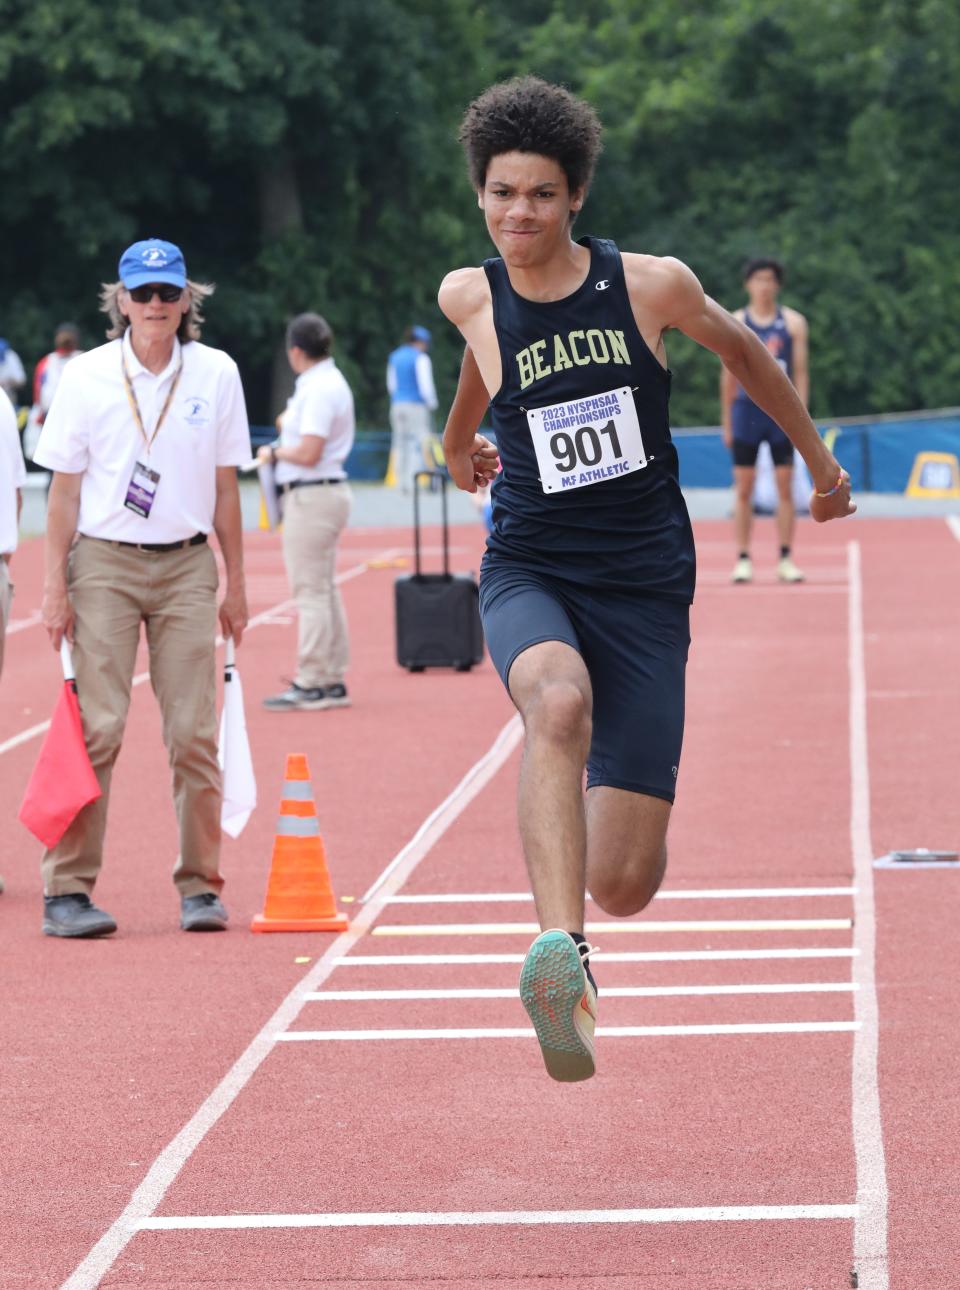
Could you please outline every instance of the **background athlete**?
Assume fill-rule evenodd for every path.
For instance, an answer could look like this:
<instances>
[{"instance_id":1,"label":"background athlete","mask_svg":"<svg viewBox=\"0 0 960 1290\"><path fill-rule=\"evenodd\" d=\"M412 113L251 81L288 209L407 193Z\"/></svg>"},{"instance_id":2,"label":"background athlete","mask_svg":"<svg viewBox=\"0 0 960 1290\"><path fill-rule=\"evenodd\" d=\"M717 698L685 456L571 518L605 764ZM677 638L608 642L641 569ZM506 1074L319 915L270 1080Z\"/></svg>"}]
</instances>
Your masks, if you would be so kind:
<instances>
[{"instance_id":1,"label":"background athlete","mask_svg":"<svg viewBox=\"0 0 960 1290\"><path fill-rule=\"evenodd\" d=\"M777 489L777 528L779 540L778 578L785 583L801 582L804 576L791 557L796 515L792 493L793 481L794 445L774 419L753 400L726 365L720 370L723 440L733 455L735 496L734 525L738 556L731 579L736 583L750 582L753 575L750 547L757 456L761 442L769 443ZM783 280L783 266L775 259L752 259L744 267L744 285L750 303L733 315L753 331L792 381L805 408L809 405L808 331L806 318L794 309L779 305L778 296Z\"/></svg>"},{"instance_id":2,"label":"background athlete","mask_svg":"<svg viewBox=\"0 0 960 1290\"><path fill-rule=\"evenodd\" d=\"M665 841L681 751L689 612L695 577L694 547L668 424L669 378L663 337L675 326L718 355L755 401L783 426L808 463L816 487L810 510L820 521L852 512L848 482L814 428L793 386L756 335L706 296L693 273L676 259L621 254L609 240L571 238L571 225L583 205L600 147L601 126L592 108L559 87L527 77L492 87L469 106L461 130L472 182L499 258L448 274L440 288L439 305L468 343L459 388L443 438L447 464L455 483L470 492L494 472L490 442L475 433L489 399L502 468L493 486L493 526L481 570L481 609L489 651L525 723L525 740L519 792L519 827L542 933L532 944L521 975L521 996L534 1024L548 1071L555 1079L576 1080L592 1076L596 1001L583 935L585 883L603 910L622 917L644 909L660 885L666 865Z\"/></svg>"}]
</instances>

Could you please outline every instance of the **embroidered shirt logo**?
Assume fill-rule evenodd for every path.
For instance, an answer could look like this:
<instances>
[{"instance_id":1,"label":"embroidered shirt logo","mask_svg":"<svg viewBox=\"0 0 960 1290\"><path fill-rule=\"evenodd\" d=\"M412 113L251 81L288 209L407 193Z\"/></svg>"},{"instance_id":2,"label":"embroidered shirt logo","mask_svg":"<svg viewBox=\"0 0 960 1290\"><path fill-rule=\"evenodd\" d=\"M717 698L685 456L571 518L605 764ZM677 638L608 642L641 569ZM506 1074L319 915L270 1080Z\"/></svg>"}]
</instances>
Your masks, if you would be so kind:
<instances>
[{"instance_id":1,"label":"embroidered shirt logo","mask_svg":"<svg viewBox=\"0 0 960 1290\"><path fill-rule=\"evenodd\" d=\"M182 414L185 421L191 426L198 427L207 425L210 421L209 401L199 396L191 396L182 401Z\"/></svg>"},{"instance_id":2,"label":"embroidered shirt logo","mask_svg":"<svg viewBox=\"0 0 960 1290\"><path fill-rule=\"evenodd\" d=\"M610 280L599 280L595 285L595 290L600 291L604 291L610 287Z\"/></svg>"}]
</instances>

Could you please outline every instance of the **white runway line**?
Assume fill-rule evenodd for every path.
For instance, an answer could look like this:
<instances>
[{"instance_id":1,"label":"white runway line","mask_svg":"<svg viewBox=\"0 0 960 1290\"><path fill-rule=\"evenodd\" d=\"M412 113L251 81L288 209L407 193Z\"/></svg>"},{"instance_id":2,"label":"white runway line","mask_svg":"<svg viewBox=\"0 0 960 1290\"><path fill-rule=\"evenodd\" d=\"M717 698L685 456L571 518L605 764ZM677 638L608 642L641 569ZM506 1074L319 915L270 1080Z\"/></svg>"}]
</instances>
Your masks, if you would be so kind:
<instances>
[{"instance_id":1,"label":"white runway line","mask_svg":"<svg viewBox=\"0 0 960 1290\"><path fill-rule=\"evenodd\" d=\"M851 886L787 888L735 888L692 890L686 889L660 890L654 898L655 903L672 900L742 899L785 899L813 897L845 897L854 895L855 888ZM531 892L512 893L469 893L399 894L392 897L388 904L417 904L426 905L443 904L532 903L533 897Z\"/></svg>"},{"instance_id":2,"label":"white runway line","mask_svg":"<svg viewBox=\"0 0 960 1290\"><path fill-rule=\"evenodd\" d=\"M0 744L0 756L46 732L50 725L50 718L19 733ZM247 631L259 626L272 625L276 622L275 616L295 607L295 599L288 599L252 617L247 624ZM344 571L335 578L337 586L349 581L367 571L367 562ZM137 687L149 680L149 671L134 675L132 686ZM223 643L223 638L218 635L216 639L217 646ZM56 693L51 691L51 707L55 701Z\"/></svg>"},{"instance_id":3,"label":"white runway line","mask_svg":"<svg viewBox=\"0 0 960 1290\"><path fill-rule=\"evenodd\" d=\"M859 952L853 963L853 981L860 987L855 995L855 1016L860 1024L853 1045L852 1078L852 1114L857 1183L858 1214L854 1234L854 1267L858 1274L859 1290L888 1290L887 1187L878 1076L879 1021L875 977L876 912L874 894L873 850L870 827L870 793L861 555L858 541L848 543L849 595L848 620L849 732L851 788L850 831L854 876L856 886L854 943Z\"/></svg>"},{"instance_id":4,"label":"white runway line","mask_svg":"<svg viewBox=\"0 0 960 1290\"><path fill-rule=\"evenodd\" d=\"M689 1222L746 1222L769 1221L849 1220L857 1216L856 1205L813 1204L790 1206L736 1206L538 1211L403 1212L196 1215L150 1217L139 1222L138 1230L155 1231L337 1228L548 1225L573 1224L663 1224Z\"/></svg>"},{"instance_id":5,"label":"white runway line","mask_svg":"<svg viewBox=\"0 0 960 1290\"><path fill-rule=\"evenodd\" d=\"M854 948L845 947L827 948L813 947L754 950L650 951L594 951L599 962L686 962L836 958L854 958L859 952ZM446 965L512 964L521 965L525 954L412 954L408 955L359 955L340 958L335 963L335 967L381 967Z\"/></svg>"},{"instance_id":6,"label":"white runway line","mask_svg":"<svg viewBox=\"0 0 960 1290\"><path fill-rule=\"evenodd\" d=\"M509 1027L470 1027L466 1028L401 1028L374 1030L284 1031L273 1036L279 1042L340 1042L503 1039L532 1039L535 1035L533 1028ZM596 1037L616 1038L701 1036L848 1032L856 1030L860 1024L855 1021L825 1021L821 1022L740 1023L723 1024L596 1027Z\"/></svg>"},{"instance_id":7,"label":"white runway line","mask_svg":"<svg viewBox=\"0 0 960 1290\"><path fill-rule=\"evenodd\" d=\"M30 628L41 623L41 614L39 610L35 610L29 617L13 620L8 623L6 630L6 635L8 636Z\"/></svg>"},{"instance_id":8,"label":"white runway line","mask_svg":"<svg viewBox=\"0 0 960 1290\"><path fill-rule=\"evenodd\" d=\"M852 982L821 983L738 984L649 987L637 986L603 986L603 998L655 998L801 994L810 993L851 993L858 987ZM517 999L517 988L413 988L408 989L321 991L308 993L303 996L306 1001L315 1002L413 1001L419 1000Z\"/></svg>"},{"instance_id":9,"label":"white runway line","mask_svg":"<svg viewBox=\"0 0 960 1290\"><path fill-rule=\"evenodd\" d=\"M60 1290L95 1290L140 1228L153 1213L191 1155L249 1082L269 1053L273 1051L277 1032L285 1031L297 1018L304 1005L303 993L322 985L340 958L365 934L384 907L382 902L406 881L433 844L471 802L482 785L471 770L430 817L435 822L429 839L422 838L418 846L409 843L402 849L403 864L391 861L387 868L391 874L379 898L358 909L348 930L335 938L324 953L288 993L275 1012L184 1127L158 1155L121 1214L62 1285ZM518 718L513 717L501 731L492 747L500 749L503 762L513 747L511 736ZM492 749L480 760L490 767Z\"/></svg>"},{"instance_id":10,"label":"white runway line","mask_svg":"<svg viewBox=\"0 0 960 1290\"><path fill-rule=\"evenodd\" d=\"M852 919L782 919L778 920L702 920L680 921L652 920L641 922L587 922L584 926L585 933L606 936L613 934L648 934L720 932L812 931L851 930ZM489 923L485 924L385 924L374 927L372 936L389 937L516 935L537 936L541 929L536 923Z\"/></svg>"},{"instance_id":11,"label":"white runway line","mask_svg":"<svg viewBox=\"0 0 960 1290\"><path fill-rule=\"evenodd\" d=\"M521 743L523 730L521 720L518 714L509 721L487 755L470 770L458 788L457 792L469 792L471 797L475 796L498 772L512 752ZM428 849L433 843L436 824L445 804L441 804L433 814L427 818L404 850L400 852L361 898L362 904L370 901L383 887L390 877L394 869L405 863L407 851L424 846ZM378 902L381 908L386 904L386 900Z\"/></svg>"}]
</instances>

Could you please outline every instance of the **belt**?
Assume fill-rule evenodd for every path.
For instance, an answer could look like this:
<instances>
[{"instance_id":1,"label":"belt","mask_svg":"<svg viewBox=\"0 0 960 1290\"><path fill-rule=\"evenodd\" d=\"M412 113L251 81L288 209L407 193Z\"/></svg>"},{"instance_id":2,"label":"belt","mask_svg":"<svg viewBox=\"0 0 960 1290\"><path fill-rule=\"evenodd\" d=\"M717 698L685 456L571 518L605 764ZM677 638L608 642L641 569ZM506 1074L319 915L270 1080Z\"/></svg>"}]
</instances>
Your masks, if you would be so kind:
<instances>
[{"instance_id":1,"label":"belt","mask_svg":"<svg viewBox=\"0 0 960 1290\"><path fill-rule=\"evenodd\" d=\"M152 553L161 553L184 549L190 547L201 545L207 542L208 534L198 532L192 538L169 543L136 543L117 540L112 540L114 545Z\"/></svg>"},{"instance_id":2,"label":"belt","mask_svg":"<svg viewBox=\"0 0 960 1290\"><path fill-rule=\"evenodd\" d=\"M281 494L298 488L346 483L347 481L342 478L319 478L321 479L303 480L295 480L280 485L279 487Z\"/></svg>"}]
</instances>

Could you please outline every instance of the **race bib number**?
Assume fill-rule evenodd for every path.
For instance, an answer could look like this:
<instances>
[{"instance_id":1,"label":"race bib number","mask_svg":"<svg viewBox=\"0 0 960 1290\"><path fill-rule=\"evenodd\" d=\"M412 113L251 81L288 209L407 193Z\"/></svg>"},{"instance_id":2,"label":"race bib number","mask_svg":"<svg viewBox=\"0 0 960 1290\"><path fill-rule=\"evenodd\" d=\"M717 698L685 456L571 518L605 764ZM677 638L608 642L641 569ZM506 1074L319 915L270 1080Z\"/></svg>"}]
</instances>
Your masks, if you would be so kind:
<instances>
[{"instance_id":1,"label":"race bib number","mask_svg":"<svg viewBox=\"0 0 960 1290\"><path fill-rule=\"evenodd\" d=\"M606 393L528 411L526 415L536 454L543 492L550 493L569 491L621 476L646 467L648 463L631 388L623 387Z\"/></svg>"},{"instance_id":2,"label":"race bib number","mask_svg":"<svg viewBox=\"0 0 960 1290\"><path fill-rule=\"evenodd\" d=\"M145 518L149 517L160 479L160 474L137 460L128 488L124 506Z\"/></svg>"}]
</instances>

